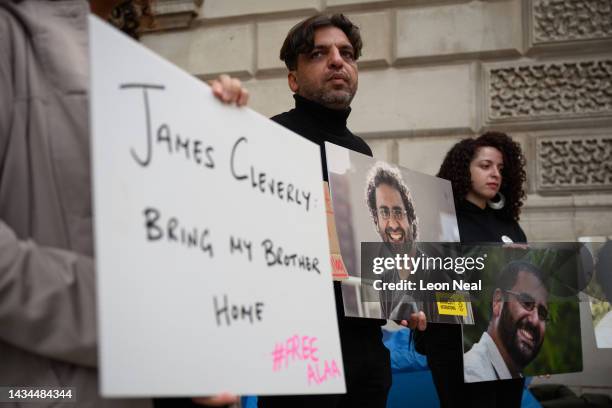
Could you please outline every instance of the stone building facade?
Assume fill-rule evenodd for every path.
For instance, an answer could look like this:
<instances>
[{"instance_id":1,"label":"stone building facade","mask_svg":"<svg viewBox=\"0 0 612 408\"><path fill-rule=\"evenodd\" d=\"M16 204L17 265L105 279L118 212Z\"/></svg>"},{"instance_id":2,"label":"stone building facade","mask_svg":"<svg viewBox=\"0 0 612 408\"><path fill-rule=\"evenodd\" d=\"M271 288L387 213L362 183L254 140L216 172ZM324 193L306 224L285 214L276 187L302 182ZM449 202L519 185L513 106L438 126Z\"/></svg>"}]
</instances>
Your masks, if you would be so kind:
<instances>
[{"instance_id":1,"label":"stone building facade","mask_svg":"<svg viewBox=\"0 0 612 408\"><path fill-rule=\"evenodd\" d=\"M207 79L225 72L243 79L252 94L251 107L267 117L285 110L293 103L287 84L285 67L278 57L280 46L288 30L300 19L317 12L344 12L361 27L364 39L363 56L360 60L360 89L353 105L349 126L373 146L376 156L416 170L434 174L448 148L458 139L492 129L504 130L522 143L528 163L528 197L521 222L530 240L573 240L585 236L612 236L612 0L393 1L375 0L165 0L157 0L155 7L157 25L154 31L144 36L143 42L153 50L200 78Z\"/></svg>"},{"instance_id":2,"label":"stone building facade","mask_svg":"<svg viewBox=\"0 0 612 408\"><path fill-rule=\"evenodd\" d=\"M348 126L372 145L375 156L424 173L435 174L447 150L459 139L493 129L507 132L522 144L528 164L527 198L520 222L530 241L573 241L581 237L612 237L612 0L256 0L157 0L155 7L157 26L143 36L143 44L199 78L208 79L225 72L241 78L252 94L251 107L267 117L286 110L294 103L287 85L286 70L277 53L287 32L297 21L315 13L345 12L361 29L364 41L363 57L359 60L360 85ZM564 376L563 380L576 387L612 390L609 362L612 356L602 351L585 351L585 376ZM582 338L586 349L594 341Z\"/></svg>"}]
</instances>

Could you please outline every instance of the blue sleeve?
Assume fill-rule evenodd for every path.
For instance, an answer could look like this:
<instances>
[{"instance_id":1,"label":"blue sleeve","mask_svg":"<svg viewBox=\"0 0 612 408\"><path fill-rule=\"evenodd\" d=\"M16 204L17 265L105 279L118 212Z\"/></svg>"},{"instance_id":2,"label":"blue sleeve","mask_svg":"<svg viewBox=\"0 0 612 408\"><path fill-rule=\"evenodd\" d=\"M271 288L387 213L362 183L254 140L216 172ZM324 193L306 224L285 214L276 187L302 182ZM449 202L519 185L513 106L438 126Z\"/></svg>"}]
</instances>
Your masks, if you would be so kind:
<instances>
[{"instance_id":1,"label":"blue sleeve","mask_svg":"<svg viewBox=\"0 0 612 408\"><path fill-rule=\"evenodd\" d=\"M523 392L521 404L521 408L541 408L541 404L538 401L528 389L528 385L531 383L532 377L527 377L525 380L525 386Z\"/></svg>"},{"instance_id":2,"label":"blue sleeve","mask_svg":"<svg viewBox=\"0 0 612 408\"><path fill-rule=\"evenodd\" d=\"M392 372L412 372L429 370L425 356L418 353L414 347L414 342L410 338L411 331L407 328L403 328L393 332L383 329L384 335L384 344L389 349L390 353L391 364Z\"/></svg>"}]
</instances>

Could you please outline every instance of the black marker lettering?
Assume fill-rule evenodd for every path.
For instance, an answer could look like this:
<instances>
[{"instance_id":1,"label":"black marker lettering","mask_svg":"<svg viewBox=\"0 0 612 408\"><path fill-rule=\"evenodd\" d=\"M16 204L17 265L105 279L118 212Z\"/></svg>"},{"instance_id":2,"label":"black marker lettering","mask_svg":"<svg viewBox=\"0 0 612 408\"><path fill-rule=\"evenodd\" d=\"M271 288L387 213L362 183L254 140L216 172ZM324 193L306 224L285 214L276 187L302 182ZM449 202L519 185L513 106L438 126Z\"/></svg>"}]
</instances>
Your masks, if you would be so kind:
<instances>
[{"instance_id":1,"label":"black marker lettering","mask_svg":"<svg viewBox=\"0 0 612 408\"><path fill-rule=\"evenodd\" d=\"M154 241L165 240L172 243L178 243L188 248L198 248L212 258L214 254L212 244L208 242L209 230L205 228L186 227L180 223L177 217L170 217L164 223L160 211L151 207L148 207L143 211L145 219L145 225L148 241Z\"/></svg>"},{"instance_id":2,"label":"black marker lettering","mask_svg":"<svg viewBox=\"0 0 612 408\"><path fill-rule=\"evenodd\" d=\"M273 242L269 239L265 239L261 244L264 249L264 253L267 266L281 265L287 267L294 267L308 271L313 270L320 274L318 267L319 262L317 258L311 258L307 256L296 254L298 253L286 254L282 247L275 248Z\"/></svg>"},{"instance_id":3,"label":"black marker lettering","mask_svg":"<svg viewBox=\"0 0 612 408\"><path fill-rule=\"evenodd\" d=\"M178 220L174 217L173 217L169 219L167 226L167 235L169 240L173 241L177 241L177 238L175 234L175 230L178 225Z\"/></svg>"},{"instance_id":4,"label":"black marker lettering","mask_svg":"<svg viewBox=\"0 0 612 408\"><path fill-rule=\"evenodd\" d=\"M273 244L271 240L267 239L262 242L262 246L264 247L266 260L268 266L273 266L276 262L276 258L273 252Z\"/></svg>"},{"instance_id":5,"label":"black marker lettering","mask_svg":"<svg viewBox=\"0 0 612 408\"><path fill-rule=\"evenodd\" d=\"M162 230L156 224L159 219L160 215L159 211L153 208L147 208L144 210L145 220L145 224L147 232L147 239L150 241L154 241L162 238L163 234Z\"/></svg>"},{"instance_id":6,"label":"black marker lettering","mask_svg":"<svg viewBox=\"0 0 612 408\"><path fill-rule=\"evenodd\" d=\"M236 171L235 164L235 158L236 150L239 144L243 142L248 142L247 138L246 137L242 137L237 140L232 148L230 164L232 175L238 180L242 180L247 178L249 176L242 174L243 175L238 175Z\"/></svg>"},{"instance_id":7,"label":"black marker lettering","mask_svg":"<svg viewBox=\"0 0 612 408\"><path fill-rule=\"evenodd\" d=\"M270 181L268 183L268 187L273 196L275 192L275 186L276 184L274 179L270 179Z\"/></svg>"},{"instance_id":8,"label":"black marker lettering","mask_svg":"<svg viewBox=\"0 0 612 408\"><path fill-rule=\"evenodd\" d=\"M230 326L232 322L235 322L241 320L252 324L256 321L261 321L263 317L263 311L264 303L259 301L252 304L229 304L227 295L223 295L223 303L221 306L219 303L216 296L213 297L213 303L216 322L217 326L221 326L223 322L223 316L227 326Z\"/></svg>"},{"instance_id":9,"label":"black marker lettering","mask_svg":"<svg viewBox=\"0 0 612 408\"><path fill-rule=\"evenodd\" d=\"M318 267L319 263L319 259L315 257L313 260L313 268L318 274L322 274L321 273Z\"/></svg>"},{"instance_id":10,"label":"black marker lettering","mask_svg":"<svg viewBox=\"0 0 612 408\"><path fill-rule=\"evenodd\" d=\"M302 194L305 200L306 206L305 205L307 212L309 209L311 195L311 192L302 191Z\"/></svg>"},{"instance_id":11,"label":"black marker lettering","mask_svg":"<svg viewBox=\"0 0 612 408\"><path fill-rule=\"evenodd\" d=\"M190 157L189 150L190 140L188 139L182 140L179 134L176 135L175 144L176 142L175 148L177 153L180 153L181 148L185 151L185 156L188 160Z\"/></svg>"},{"instance_id":12,"label":"black marker lettering","mask_svg":"<svg viewBox=\"0 0 612 408\"><path fill-rule=\"evenodd\" d=\"M148 166L152 158L152 138L150 106L148 95L148 89L163 90L166 88L162 85L150 84L127 83L119 85L119 89L142 89L143 93L144 106L145 110L146 142L146 153L143 159L138 156L133 148L130 149L130 153L134 160L140 165L144 167Z\"/></svg>"},{"instance_id":13,"label":"black marker lettering","mask_svg":"<svg viewBox=\"0 0 612 408\"><path fill-rule=\"evenodd\" d=\"M226 323L229 327L230 321L229 314L227 313L228 309L228 306L227 295L223 296L224 303L223 307L221 308L220 309L217 303L217 296L213 297L213 298L215 313L217 324L219 327L221 324L220 318L219 316L223 314L224 314L226 319Z\"/></svg>"},{"instance_id":14,"label":"black marker lettering","mask_svg":"<svg viewBox=\"0 0 612 408\"><path fill-rule=\"evenodd\" d=\"M250 171L251 175L250 179L251 181L251 185L254 189L255 188L257 187L257 183L255 181L255 170L253 166L251 166Z\"/></svg>"},{"instance_id":15,"label":"black marker lettering","mask_svg":"<svg viewBox=\"0 0 612 408\"><path fill-rule=\"evenodd\" d=\"M279 181L277 187L278 191L278 195L281 200L284 198L283 195L284 187L284 183Z\"/></svg>"},{"instance_id":16,"label":"black marker lettering","mask_svg":"<svg viewBox=\"0 0 612 408\"><path fill-rule=\"evenodd\" d=\"M193 155L194 159L197 164L201 164L202 162L202 144L201 140L194 140L193 143Z\"/></svg>"},{"instance_id":17,"label":"black marker lettering","mask_svg":"<svg viewBox=\"0 0 612 408\"><path fill-rule=\"evenodd\" d=\"M260 174L259 172L259 188L262 193L266 192L265 191L265 185L266 177L265 173L261 172Z\"/></svg>"},{"instance_id":18,"label":"black marker lettering","mask_svg":"<svg viewBox=\"0 0 612 408\"><path fill-rule=\"evenodd\" d=\"M294 201L292 194L294 188L293 184L288 184L287 187L287 201L290 202Z\"/></svg>"},{"instance_id":19,"label":"black marker lettering","mask_svg":"<svg viewBox=\"0 0 612 408\"><path fill-rule=\"evenodd\" d=\"M194 229L188 232L187 234L187 238L186 240L189 247L192 247L197 246L197 231L194 227ZM185 239L182 240L185 241Z\"/></svg>"},{"instance_id":20,"label":"black marker lettering","mask_svg":"<svg viewBox=\"0 0 612 408\"><path fill-rule=\"evenodd\" d=\"M251 242L246 240L247 239L242 240L239 238L235 238L232 236L230 236L230 254L234 253L235 251L238 252L243 253L243 245L245 249L246 249L249 261L253 260L252 259L252 244Z\"/></svg>"},{"instance_id":21,"label":"black marker lettering","mask_svg":"<svg viewBox=\"0 0 612 408\"><path fill-rule=\"evenodd\" d=\"M167 144L168 149L169 153L173 152L172 148L171 137L171 132L169 126L165 124L163 124L158 128L157 133L157 143L166 142Z\"/></svg>"},{"instance_id":22,"label":"black marker lettering","mask_svg":"<svg viewBox=\"0 0 612 408\"><path fill-rule=\"evenodd\" d=\"M295 198L296 204L301 205L300 196L300 190L296 189L295 196Z\"/></svg>"},{"instance_id":23,"label":"black marker lettering","mask_svg":"<svg viewBox=\"0 0 612 408\"><path fill-rule=\"evenodd\" d=\"M264 304L263 302L256 302L255 305L256 313L256 317L258 321L261 321L262 319L263 308Z\"/></svg>"},{"instance_id":24,"label":"black marker lettering","mask_svg":"<svg viewBox=\"0 0 612 408\"><path fill-rule=\"evenodd\" d=\"M200 239L200 249L204 252L208 253L211 258L213 257L213 249L212 244L208 243L206 239L209 233L208 229L205 229L202 233Z\"/></svg>"},{"instance_id":25,"label":"black marker lettering","mask_svg":"<svg viewBox=\"0 0 612 408\"><path fill-rule=\"evenodd\" d=\"M212 168L211 169L215 167L215 162L214 164L213 155L214 149L212 146L208 146L205 151L207 159L206 164L205 162L205 167L210 168Z\"/></svg>"}]
</instances>

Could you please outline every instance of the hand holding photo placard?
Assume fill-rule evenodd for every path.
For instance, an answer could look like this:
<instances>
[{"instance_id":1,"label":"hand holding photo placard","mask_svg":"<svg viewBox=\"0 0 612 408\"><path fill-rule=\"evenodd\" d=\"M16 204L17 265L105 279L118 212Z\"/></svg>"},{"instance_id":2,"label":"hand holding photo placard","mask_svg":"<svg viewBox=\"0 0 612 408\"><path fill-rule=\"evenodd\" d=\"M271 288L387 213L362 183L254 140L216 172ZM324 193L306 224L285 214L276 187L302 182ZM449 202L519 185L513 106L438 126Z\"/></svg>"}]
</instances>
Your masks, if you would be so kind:
<instances>
[{"instance_id":1,"label":"hand holding photo placard","mask_svg":"<svg viewBox=\"0 0 612 408\"><path fill-rule=\"evenodd\" d=\"M429 322L474 324L468 299L463 294L465 287L450 287L453 276L439 267L420 267L421 262L435 255L423 244L458 242L459 237L451 184L445 180L387 163L327 142L325 146L330 192L340 251L347 275L342 281L345 316L380 319L405 320L422 310ZM425 286L445 282L448 287ZM399 256L404 260L401 265L393 263ZM437 251L448 251L438 244ZM385 266L376 263L385 260Z\"/></svg>"},{"instance_id":2,"label":"hand holding photo placard","mask_svg":"<svg viewBox=\"0 0 612 408\"><path fill-rule=\"evenodd\" d=\"M248 109L225 106L214 98L208 86L91 16L90 29L92 88L91 114L99 320L101 384L104 396L193 396L230 392L238 394L296 394L345 392L343 368L334 306L319 147Z\"/></svg>"}]
</instances>

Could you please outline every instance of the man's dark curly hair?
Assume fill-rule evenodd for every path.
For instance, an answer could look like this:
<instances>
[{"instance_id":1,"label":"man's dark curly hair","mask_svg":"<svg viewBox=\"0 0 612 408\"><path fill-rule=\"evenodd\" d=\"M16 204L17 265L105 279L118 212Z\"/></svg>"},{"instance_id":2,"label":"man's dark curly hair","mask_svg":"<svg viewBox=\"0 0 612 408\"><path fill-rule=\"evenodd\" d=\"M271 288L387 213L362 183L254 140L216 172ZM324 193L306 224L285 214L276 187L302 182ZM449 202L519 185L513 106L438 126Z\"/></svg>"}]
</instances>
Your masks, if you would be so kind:
<instances>
[{"instance_id":1,"label":"man's dark curly hair","mask_svg":"<svg viewBox=\"0 0 612 408\"><path fill-rule=\"evenodd\" d=\"M302 21L293 27L289 32L280 50L280 58L285 64L290 71L297 70L298 55L310 53L314 47L314 34L317 29L332 26L341 29L347 37L353 48L354 55L354 59L357 60L361 54L362 44L359 28L350 21L347 17L342 14L334 14L330 16L322 15L318 14Z\"/></svg>"},{"instance_id":2,"label":"man's dark curly hair","mask_svg":"<svg viewBox=\"0 0 612 408\"><path fill-rule=\"evenodd\" d=\"M523 185L526 180L525 161L520 145L503 132L487 132L477 138L470 138L462 140L453 146L446 155L437 175L439 177L451 181L456 205L464 200L472 186L469 166L479 148L484 147L493 147L500 151L503 156L504 166L502 172L502 183L499 191L506 197L506 205L498 211L501 218L519 220L525 194Z\"/></svg>"},{"instance_id":3,"label":"man's dark curly hair","mask_svg":"<svg viewBox=\"0 0 612 408\"><path fill-rule=\"evenodd\" d=\"M537 266L525 260L514 260L504 266L496 280L495 288L505 291L511 290L515 285L518 278L518 275L521 271L532 274L548 292L548 287L547 278L544 272ZM490 312L492 316L492 304Z\"/></svg>"},{"instance_id":4,"label":"man's dark curly hair","mask_svg":"<svg viewBox=\"0 0 612 408\"><path fill-rule=\"evenodd\" d=\"M410 192L403 180L401 174L398 169L390 166L383 162L379 162L370 170L367 178L366 189L366 202L369 208L372 217L375 224L378 225L376 197L376 188L382 184L388 185L398 191L402 199L406 212L407 217L412 229L412 239L416 241L418 234L418 221Z\"/></svg>"},{"instance_id":5,"label":"man's dark curly hair","mask_svg":"<svg viewBox=\"0 0 612 408\"><path fill-rule=\"evenodd\" d=\"M521 260L514 260L505 265L497 278L495 287L504 290L511 290L514 286L518 278L518 274L522 271L534 275L542 285L542 286L547 287L547 280L543 271L535 265L527 261Z\"/></svg>"}]
</instances>

